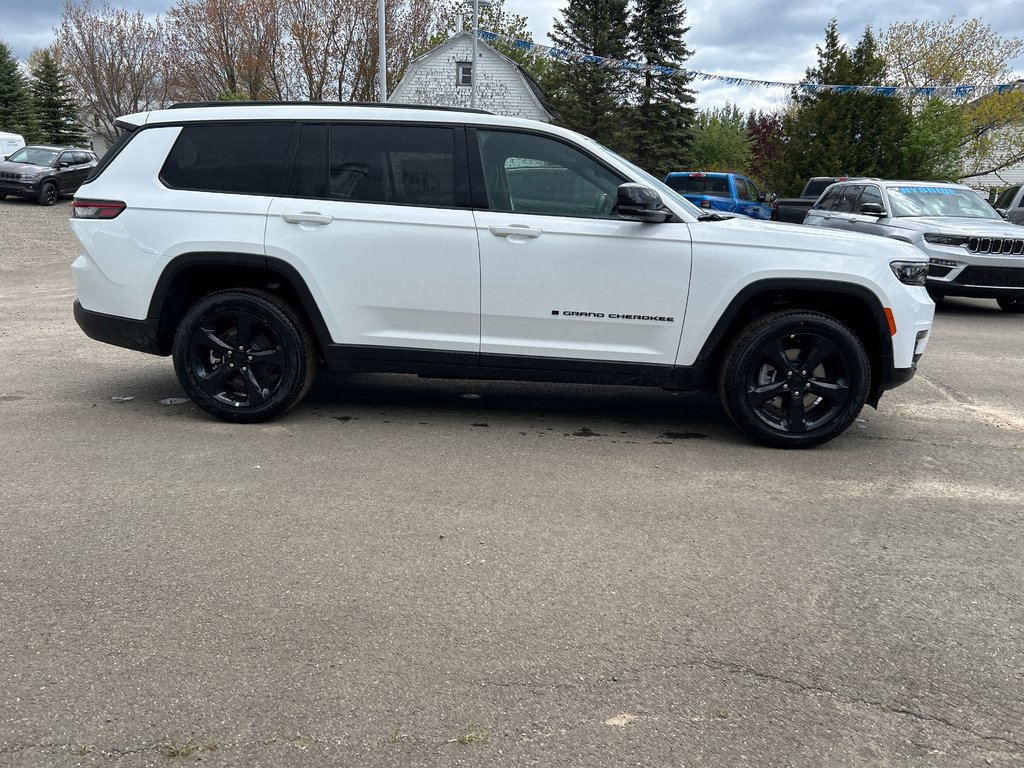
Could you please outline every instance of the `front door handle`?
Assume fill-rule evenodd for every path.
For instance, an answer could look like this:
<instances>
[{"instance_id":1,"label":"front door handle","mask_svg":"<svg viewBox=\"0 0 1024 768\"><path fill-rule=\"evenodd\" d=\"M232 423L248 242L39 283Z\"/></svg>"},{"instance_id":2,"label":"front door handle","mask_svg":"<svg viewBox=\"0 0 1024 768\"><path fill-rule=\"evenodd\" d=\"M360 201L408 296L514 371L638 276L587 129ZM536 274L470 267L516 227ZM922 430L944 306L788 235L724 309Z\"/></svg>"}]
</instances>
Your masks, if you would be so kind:
<instances>
[{"instance_id":1,"label":"front door handle","mask_svg":"<svg viewBox=\"0 0 1024 768\"><path fill-rule=\"evenodd\" d=\"M497 237L533 239L540 237L543 232L541 229L532 228L524 225L511 225L506 227L494 226L487 227L491 234Z\"/></svg>"},{"instance_id":2,"label":"front door handle","mask_svg":"<svg viewBox=\"0 0 1024 768\"><path fill-rule=\"evenodd\" d=\"M330 215L324 215L313 212L303 212L299 213L282 213L281 216L286 223L297 224L319 224L323 225L330 224L335 218Z\"/></svg>"}]
</instances>

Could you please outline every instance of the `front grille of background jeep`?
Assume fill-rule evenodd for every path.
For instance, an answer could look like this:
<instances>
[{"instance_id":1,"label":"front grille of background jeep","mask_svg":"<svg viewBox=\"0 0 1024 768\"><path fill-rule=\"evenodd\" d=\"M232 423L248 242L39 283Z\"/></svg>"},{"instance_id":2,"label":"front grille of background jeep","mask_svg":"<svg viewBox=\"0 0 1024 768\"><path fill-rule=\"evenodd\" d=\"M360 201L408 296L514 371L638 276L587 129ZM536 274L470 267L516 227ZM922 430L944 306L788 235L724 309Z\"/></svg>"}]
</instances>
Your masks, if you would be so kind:
<instances>
[{"instance_id":1,"label":"front grille of background jeep","mask_svg":"<svg viewBox=\"0 0 1024 768\"><path fill-rule=\"evenodd\" d=\"M20 174L16 173L0 171L0 180L11 181L20 181Z\"/></svg>"},{"instance_id":2,"label":"front grille of background jeep","mask_svg":"<svg viewBox=\"0 0 1024 768\"><path fill-rule=\"evenodd\" d=\"M1024 288L1024 269L1018 268L1007 268L972 266L967 266L954 281L963 285L974 286L1008 288Z\"/></svg>"},{"instance_id":3,"label":"front grille of background jeep","mask_svg":"<svg viewBox=\"0 0 1024 768\"><path fill-rule=\"evenodd\" d=\"M973 253L1009 254L1018 255L1024 253L1024 238L997 238L979 237L975 236L968 239L968 250Z\"/></svg>"}]
</instances>

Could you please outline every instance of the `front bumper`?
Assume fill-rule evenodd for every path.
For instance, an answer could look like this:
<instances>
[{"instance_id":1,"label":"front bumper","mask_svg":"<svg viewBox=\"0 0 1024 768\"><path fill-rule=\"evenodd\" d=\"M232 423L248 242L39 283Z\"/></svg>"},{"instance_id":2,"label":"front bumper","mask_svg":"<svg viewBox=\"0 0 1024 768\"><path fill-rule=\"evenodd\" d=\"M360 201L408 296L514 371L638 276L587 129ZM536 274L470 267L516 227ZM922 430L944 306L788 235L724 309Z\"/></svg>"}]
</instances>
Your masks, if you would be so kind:
<instances>
[{"instance_id":1,"label":"front bumper","mask_svg":"<svg viewBox=\"0 0 1024 768\"><path fill-rule=\"evenodd\" d=\"M22 182L7 180L0 180L0 194L11 195L29 198L33 198L38 195L40 183L38 180L34 181Z\"/></svg>"}]
</instances>

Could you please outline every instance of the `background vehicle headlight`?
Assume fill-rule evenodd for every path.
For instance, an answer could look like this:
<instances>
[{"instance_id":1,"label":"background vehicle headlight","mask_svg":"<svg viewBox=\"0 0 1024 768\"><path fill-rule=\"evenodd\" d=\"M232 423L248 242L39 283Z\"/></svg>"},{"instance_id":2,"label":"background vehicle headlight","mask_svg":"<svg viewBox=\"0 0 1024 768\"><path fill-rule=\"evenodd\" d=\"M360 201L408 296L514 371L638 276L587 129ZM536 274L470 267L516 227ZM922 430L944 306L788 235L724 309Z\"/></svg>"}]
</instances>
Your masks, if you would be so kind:
<instances>
[{"instance_id":1,"label":"background vehicle headlight","mask_svg":"<svg viewBox=\"0 0 1024 768\"><path fill-rule=\"evenodd\" d=\"M925 241L931 244L954 246L962 246L967 243L968 237L964 235L949 235L933 233L926 233L924 236Z\"/></svg>"},{"instance_id":2,"label":"background vehicle headlight","mask_svg":"<svg viewBox=\"0 0 1024 768\"><path fill-rule=\"evenodd\" d=\"M36 171L25 172L20 175L21 180L26 181L32 181L38 179L42 174L42 170Z\"/></svg>"},{"instance_id":3,"label":"background vehicle headlight","mask_svg":"<svg viewBox=\"0 0 1024 768\"><path fill-rule=\"evenodd\" d=\"M895 275L902 283L910 285L925 285L929 266L927 262L915 262L894 261L890 263L890 267Z\"/></svg>"}]
</instances>

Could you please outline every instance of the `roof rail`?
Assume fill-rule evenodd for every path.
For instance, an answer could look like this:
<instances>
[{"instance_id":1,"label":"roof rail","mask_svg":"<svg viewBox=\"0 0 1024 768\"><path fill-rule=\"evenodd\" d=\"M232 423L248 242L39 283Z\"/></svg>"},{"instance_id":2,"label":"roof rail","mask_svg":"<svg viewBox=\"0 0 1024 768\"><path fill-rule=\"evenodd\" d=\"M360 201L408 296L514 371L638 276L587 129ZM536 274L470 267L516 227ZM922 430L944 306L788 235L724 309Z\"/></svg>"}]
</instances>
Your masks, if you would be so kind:
<instances>
[{"instance_id":1,"label":"roof rail","mask_svg":"<svg viewBox=\"0 0 1024 768\"><path fill-rule=\"evenodd\" d=\"M433 105L365 102L300 101L208 101L206 102L184 102L171 105L168 109L221 107L290 106L365 107L399 109L426 110L482 114L494 114L488 110L469 108L438 106Z\"/></svg>"}]
</instances>

